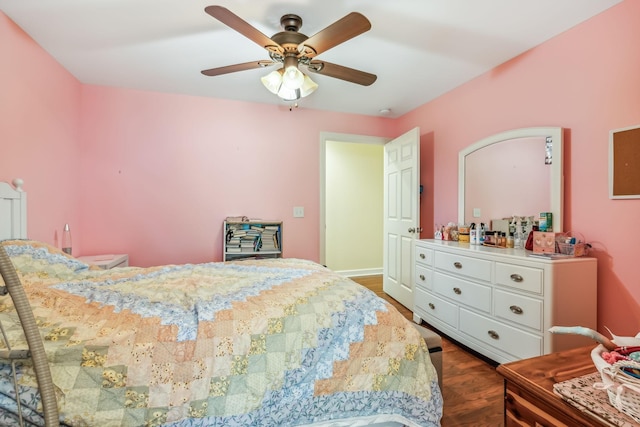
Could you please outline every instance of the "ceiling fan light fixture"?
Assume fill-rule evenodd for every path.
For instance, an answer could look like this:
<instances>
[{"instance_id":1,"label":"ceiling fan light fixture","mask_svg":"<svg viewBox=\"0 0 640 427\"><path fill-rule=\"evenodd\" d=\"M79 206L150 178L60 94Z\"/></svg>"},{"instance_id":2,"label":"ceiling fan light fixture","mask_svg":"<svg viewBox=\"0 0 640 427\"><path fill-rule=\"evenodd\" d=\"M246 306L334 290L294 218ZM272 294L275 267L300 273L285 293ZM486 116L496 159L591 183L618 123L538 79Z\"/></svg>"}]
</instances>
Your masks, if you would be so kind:
<instances>
[{"instance_id":1,"label":"ceiling fan light fixture","mask_svg":"<svg viewBox=\"0 0 640 427\"><path fill-rule=\"evenodd\" d=\"M290 67L285 70L282 80L283 81L283 85L291 89L299 89L303 85L304 81L304 74L299 70L295 67Z\"/></svg>"},{"instance_id":2,"label":"ceiling fan light fixture","mask_svg":"<svg viewBox=\"0 0 640 427\"><path fill-rule=\"evenodd\" d=\"M284 68L272 72L261 78L261 81L267 90L286 101L294 101L300 99L301 96L299 88L290 88L283 84Z\"/></svg>"},{"instance_id":3,"label":"ceiling fan light fixture","mask_svg":"<svg viewBox=\"0 0 640 427\"><path fill-rule=\"evenodd\" d=\"M265 76L261 77L261 81L267 90L268 90L272 93L277 95L282 85L282 76L283 70L276 70L271 72Z\"/></svg>"},{"instance_id":4,"label":"ceiling fan light fixture","mask_svg":"<svg viewBox=\"0 0 640 427\"><path fill-rule=\"evenodd\" d=\"M292 89L288 88L283 84L278 92L278 96L285 101L296 101L311 94L317 89L318 85L314 82L308 76L304 75L304 80L303 84L300 88Z\"/></svg>"},{"instance_id":5,"label":"ceiling fan light fixture","mask_svg":"<svg viewBox=\"0 0 640 427\"><path fill-rule=\"evenodd\" d=\"M285 101L295 101L307 96L314 92L319 87L316 83L304 73L300 72L302 79L302 83L299 87L293 88L287 86L284 82L284 77L286 73L284 68L280 68L262 77L261 81L265 88Z\"/></svg>"},{"instance_id":6,"label":"ceiling fan light fixture","mask_svg":"<svg viewBox=\"0 0 640 427\"><path fill-rule=\"evenodd\" d=\"M293 56L286 56L284 60L284 72L282 78L282 82L287 88L292 89L298 89L303 86L305 76L298 68L298 59Z\"/></svg>"},{"instance_id":7,"label":"ceiling fan light fixture","mask_svg":"<svg viewBox=\"0 0 640 427\"><path fill-rule=\"evenodd\" d=\"M304 80L303 84L300 89L301 97L305 97L309 95L315 91L318 87L318 85L310 78L306 75L304 75Z\"/></svg>"},{"instance_id":8,"label":"ceiling fan light fixture","mask_svg":"<svg viewBox=\"0 0 640 427\"><path fill-rule=\"evenodd\" d=\"M301 97L300 89L291 89L287 88L283 85L277 94L282 100L287 101L295 101L300 99Z\"/></svg>"}]
</instances>

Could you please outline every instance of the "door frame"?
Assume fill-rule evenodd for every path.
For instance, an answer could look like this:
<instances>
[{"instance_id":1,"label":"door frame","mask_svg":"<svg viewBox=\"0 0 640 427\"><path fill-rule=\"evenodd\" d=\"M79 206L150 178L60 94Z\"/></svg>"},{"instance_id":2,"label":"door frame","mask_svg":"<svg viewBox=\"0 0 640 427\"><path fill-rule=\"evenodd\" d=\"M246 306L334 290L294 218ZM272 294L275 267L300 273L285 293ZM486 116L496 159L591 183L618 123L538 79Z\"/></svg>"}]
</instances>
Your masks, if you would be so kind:
<instances>
[{"instance_id":1,"label":"door frame","mask_svg":"<svg viewBox=\"0 0 640 427\"><path fill-rule=\"evenodd\" d=\"M364 135L351 134L328 132L321 132L320 135L320 193L320 199L319 203L320 207L319 218L319 254L320 264L326 265L326 185L325 185L327 173L326 168L326 145L328 141L351 143L365 143L370 144L383 145L392 140L392 138L370 136Z\"/></svg>"}]
</instances>

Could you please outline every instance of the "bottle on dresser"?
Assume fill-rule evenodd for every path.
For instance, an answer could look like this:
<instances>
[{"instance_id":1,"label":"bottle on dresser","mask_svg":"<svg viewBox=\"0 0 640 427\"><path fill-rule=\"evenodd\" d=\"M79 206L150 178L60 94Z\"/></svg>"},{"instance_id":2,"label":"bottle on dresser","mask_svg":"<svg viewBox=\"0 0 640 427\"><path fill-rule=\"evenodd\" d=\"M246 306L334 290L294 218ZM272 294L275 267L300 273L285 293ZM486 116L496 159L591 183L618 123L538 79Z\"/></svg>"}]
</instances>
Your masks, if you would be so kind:
<instances>
[{"instance_id":1,"label":"bottle on dresser","mask_svg":"<svg viewBox=\"0 0 640 427\"><path fill-rule=\"evenodd\" d=\"M70 255L72 254L72 245L70 228L68 223L64 225L64 226L62 234L62 243L61 247L62 251Z\"/></svg>"},{"instance_id":2,"label":"bottle on dresser","mask_svg":"<svg viewBox=\"0 0 640 427\"><path fill-rule=\"evenodd\" d=\"M494 246L498 245L497 244L497 240L496 235L494 231L485 231L483 234L483 244Z\"/></svg>"},{"instance_id":3,"label":"bottle on dresser","mask_svg":"<svg viewBox=\"0 0 640 427\"><path fill-rule=\"evenodd\" d=\"M523 241L522 234L523 236L522 230L520 225L517 225L515 231L514 230L513 240L514 248L518 249L522 249L523 247Z\"/></svg>"},{"instance_id":4,"label":"bottle on dresser","mask_svg":"<svg viewBox=\"0 0 640 427\"><path fill-rule=\"evenodd\" d=\"M506 239L506 247L509 248L513 248L515 247L515 243L514 234L513 232L510 232Z\"/></svg>"},{"instance_id":5,"label":"bottle on dresser","mask_svg":"<svg viewBox=\"0 0 640 427\"><path fill-rule=\"evenodd\" d=\"M525 225L522 221L522 218L515 216L512 224L514 225L513 246L516 249L520 249L524 248L525 241L526 237L524 229Z\"/></svg>"}]
</instances>

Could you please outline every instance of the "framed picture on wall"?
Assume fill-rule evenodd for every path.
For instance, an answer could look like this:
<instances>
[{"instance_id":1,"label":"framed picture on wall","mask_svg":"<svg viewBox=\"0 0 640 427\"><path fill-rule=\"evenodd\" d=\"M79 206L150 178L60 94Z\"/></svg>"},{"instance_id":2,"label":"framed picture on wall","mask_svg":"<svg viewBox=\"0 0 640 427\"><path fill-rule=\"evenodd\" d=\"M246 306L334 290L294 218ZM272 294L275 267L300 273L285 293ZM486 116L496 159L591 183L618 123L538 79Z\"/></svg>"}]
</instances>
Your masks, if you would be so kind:
<instances>
[{"instance_id":1,"label":"framed picture on wall","mask_svg":"<svg viewBox=\"0 0 640 427\"><path fill-rule=\"evenodd\" d=\"M640 198L640 125L618 129L610 131L609 150L609 197L612 199L623 199Z\"/></svg>"}]
</instances>

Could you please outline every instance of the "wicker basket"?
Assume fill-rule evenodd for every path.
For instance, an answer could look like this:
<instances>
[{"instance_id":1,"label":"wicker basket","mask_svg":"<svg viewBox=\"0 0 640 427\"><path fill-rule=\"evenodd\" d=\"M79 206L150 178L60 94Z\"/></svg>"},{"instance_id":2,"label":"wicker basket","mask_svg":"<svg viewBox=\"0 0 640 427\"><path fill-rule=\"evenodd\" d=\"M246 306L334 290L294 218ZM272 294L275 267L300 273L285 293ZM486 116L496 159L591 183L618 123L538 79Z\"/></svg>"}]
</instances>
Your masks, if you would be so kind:
<instances>
[{"instance_id":1,"label":"wicker basket","mask_svg":"<svg viewBox=\"0 0 640 427\"><path fill-rule=\"evenodd\" d=\"M640 378L635 378L627 373L623 372L623 368L640 369L640 363L632 361L623 361L617 362L611 365L602 358L602 353L606 350L604 346L600 345L591 351L591 355L592 359L602 378L602 382L593 384L594 388L606 390L611 405L620 411L628 415L636 421L640 423Z\"/></svg>"},{"instance_id":2,"label":"wicker basket","mask_svg":"<svg viewBox=\"0 0 640 427\"><path fill-rule=\"evenodd\" d=\"M570 231L565 233L556 235L556 252L566 255L569 255L575 257L579 257L587 255L588 249L591 246L586 243L582 234L578 232L572 232ZM567 243L567 240L572 239L570 238L574 237L577 243Z\"/></svg>"}]
</instances>

